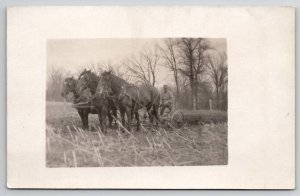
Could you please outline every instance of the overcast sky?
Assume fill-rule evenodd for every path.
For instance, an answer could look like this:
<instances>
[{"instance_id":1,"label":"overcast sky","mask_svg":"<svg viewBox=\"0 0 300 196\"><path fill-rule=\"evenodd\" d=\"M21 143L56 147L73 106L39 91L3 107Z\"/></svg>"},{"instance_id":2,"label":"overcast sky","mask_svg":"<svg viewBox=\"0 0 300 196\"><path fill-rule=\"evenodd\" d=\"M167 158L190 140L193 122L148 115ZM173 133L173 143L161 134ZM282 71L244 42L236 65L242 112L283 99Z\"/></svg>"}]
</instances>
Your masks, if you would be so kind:
<instances>
[{"instance_id":1,"label":"overcast sky","mask_svg":"<svg viewBox=\"0 0 300 196\"><path fill-rule=\"evenodd\" d=\"M137 55L144 49L151 48L157 44L161 45L163 43L163 39L108 39L104 38L102 39L68 39L48 40L47 45L47 68L52 67L62 67L73 74L77 74L79 69L85 66L87 66L91 63L97 64L98 63L104 63L119 64L123 60L133 55ZM165 83L173 83L172 73L168 69L161 65L158 65L157 80L159 87ZM226 39L210 39L211 45L221 51L226 51Z\"/></svg>"}]
</instances>

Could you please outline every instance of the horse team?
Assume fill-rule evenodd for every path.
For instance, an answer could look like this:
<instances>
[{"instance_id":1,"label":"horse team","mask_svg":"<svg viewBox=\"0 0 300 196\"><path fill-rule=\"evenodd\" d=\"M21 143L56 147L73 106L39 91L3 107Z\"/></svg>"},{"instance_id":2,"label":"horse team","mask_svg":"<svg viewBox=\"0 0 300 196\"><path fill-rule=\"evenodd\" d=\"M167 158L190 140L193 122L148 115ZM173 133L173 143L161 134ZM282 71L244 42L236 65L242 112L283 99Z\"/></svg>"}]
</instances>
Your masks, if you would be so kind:
<instances>
[{"instance_id":1,"label":"horse team","mask_svg":"<svg viewBox=\"0 0 300 196\"><path fill-rule=\"evenodd\" d=\"M131 131L131 124L133 116L135 116L137 123L137 130L140 130L140 126L139 109L146 108L151 123L155 120L157 125L160 121L158 113L158 110L160 102L160 94L158 89L148 84L134 85L117 76L110 71L105 71L99 76L91 71L85 69L80 75L77 81L72 77L67 78L64 80L63 87L61 94L65 98L69 93L73 93L73 103L87 102L94 107L81 108L77 108L78 112L83 124L83 128L88 129L88 114L98 114L101 129L105 134L106 130L106 120L109 119L109 125L111 128L113 120L117 121L117 109L120 112L122 127ZM127 118L127 123L125 119L125 114Z\"/></svg>"}]
</instances>

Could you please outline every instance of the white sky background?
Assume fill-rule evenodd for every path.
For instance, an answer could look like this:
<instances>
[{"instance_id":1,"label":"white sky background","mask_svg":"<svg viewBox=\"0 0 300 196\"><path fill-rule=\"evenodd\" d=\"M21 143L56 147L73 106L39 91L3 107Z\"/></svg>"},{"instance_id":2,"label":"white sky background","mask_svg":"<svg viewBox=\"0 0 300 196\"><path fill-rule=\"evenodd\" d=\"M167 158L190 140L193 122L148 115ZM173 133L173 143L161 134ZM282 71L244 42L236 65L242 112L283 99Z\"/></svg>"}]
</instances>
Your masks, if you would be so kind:
<instances>
[{"instance_id":1,"label":"white sky background","mask_svg":"<svg viewBox=\"0 0 300 196\"><path fill-rule=\"evenodd\" d=\"M102 39L66 39L48 40L47 45L47 70L51 67L59 68L61 67L73 74L76 75L82 67L90 68L91 63L97 64L98 63L103 63L120 64L124 59L129 58L133 55L138 55L143 49L153 48L156 44L163 45L164 39L115 39L117 38L111 39L104 38ZM157 67L157 82L158 86L162 86L164 84L173 84L172 72L162 65L163 61ZM211 45L220 51L226 51L226 39L209 39Z\"/></svg>"}]
</instances>

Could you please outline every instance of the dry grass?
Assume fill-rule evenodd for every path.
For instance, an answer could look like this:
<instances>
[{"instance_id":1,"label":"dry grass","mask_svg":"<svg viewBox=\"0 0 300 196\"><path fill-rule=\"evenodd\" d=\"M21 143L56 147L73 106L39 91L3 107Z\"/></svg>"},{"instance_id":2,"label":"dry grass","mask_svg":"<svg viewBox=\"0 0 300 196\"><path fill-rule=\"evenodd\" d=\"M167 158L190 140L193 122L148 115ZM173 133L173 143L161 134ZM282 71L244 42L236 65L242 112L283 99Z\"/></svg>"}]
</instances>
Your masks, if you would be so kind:
<instances>
[{"instance_id":1,"label":"dry grass","mask_svg":"<svg viewBox=\"0 0 300 196\"><path fill-rule=\"evenodd\" d=\"M63 112L63 105L60 103L47 103L47 108L46 121L47 125L46 130L46 161L47 167L93 167L106 166L110 167L115 166L170 166L193 165L222 165L227 164L228 159L227 136L227 123L185 126L180 129L168 129L160 127L157 130L150 127L142 126L141 132L134 131L130 133L123 133L119 128L113 129L108 129L105 136L98 127L97 115L90 115L91 131L86 131L81 129L81 123L76 110L67 105L65 115Z\"/></svg>"}]
</instances>

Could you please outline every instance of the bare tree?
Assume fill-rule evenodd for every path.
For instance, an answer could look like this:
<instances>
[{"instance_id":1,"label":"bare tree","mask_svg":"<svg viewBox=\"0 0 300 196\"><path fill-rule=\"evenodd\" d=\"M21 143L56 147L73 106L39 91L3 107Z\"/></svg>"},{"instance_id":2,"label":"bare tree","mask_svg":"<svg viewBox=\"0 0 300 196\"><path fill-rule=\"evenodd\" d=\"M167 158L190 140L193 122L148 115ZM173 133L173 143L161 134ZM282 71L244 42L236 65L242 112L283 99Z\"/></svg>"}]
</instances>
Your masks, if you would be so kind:
<instances>
[{"instance_id":1,"label":"bare tree","mask_svg":"<svg viewBox=\"0 0 300 196\"><path fill-rule=\"evenodd\" d=\"M124 69L122 64L114 64L116 65L112 66L112 69L111 69L115 75L127 81L128 82L133 82L132 77L129 72L129 70L125 69Z\"/></svg>"},{"instance_id":2,"label":"bare tree","mask_svg":"<svg viewBox=\"0 0 300 196\"><path fill-rule=\"evenodd\" d=\"M223 80L222 83L221 89L222 95L222 108L223 110L227 110L228 108L228 66L226 65L224 72L227 72L223 75L226 75Z\"/></svg>"},{"instance_id":3,"label":"bare tree","mask_svg":"<svg viewBox=\"0 0 300 196\"><path fill-rule=\"evenodd\" d=\"M205 75L206 68L205 63L205 58L204 56L205 52L208 48L208 44L206 44L206 39L204 39L200 38L200 42L195 52L195 58L194 71L196 75L195 78L196 89L195 90L196 99L196 103L198 103L198 100L201 99L203 100L203 97L206 97L207 101L208 101L209 98L207 98L211 91L211 86L209 82L207 80L204 75Z\"/></svg>"},{"instance_id":4,"label":"bare tree","mask_svg":"<svg viewBox=\"0 0 300 196\"><path fill-rule=\"evenodd\" d=\"M170 69L173 73L173 75L176 87L176 98L179 94L179 77L178 66L179 60L178 49L177 45L178 41L174 39L169 38L164 41L164 46L159 47L162 52L162 57L164 60L164 65Z\"/></svg>"},{"instance_id":5,"label":"bare tree","mask_svg":"<svg viewBox=\"0 0 300 196\"><path fill-rule=\"evenodd\" d=\"M198 75L203 72L202 59L200 62L199 58L201 57L202 51L203 50L199 49L201 46L200 44L202 40L201 38L197 39L191 38L182 38L178 45L181 51L181 68L177 69L185 76L189 78L189 82L192 94L193 109L197 109L197 91Z\"/></svg>"},{"instance_id":6,"label":"bare tree","mask_svg":"<svg viewBox=\"0 0 300 196\"><path fill-rule=\"evenodd\" d=\"M225 53L223 54L222 54L215 50L213 50L208 54L206 55L206 59L207 63L206 63L208 70L208 74L213 82L216 93L216 97L217 109L220 109L220 103L219 105L220 99L220 94L221 90L226 90L227 92L228 69L226 61L227 61L227 57Z\"/></svg>"},{"instance_id":7,"label":"bare tree","mask_svg":"<svg viewBox=\"0 0 300 196\"><path fill-rule=\"evenodd\" d=\"M62 99L62 97L60 95L63 82L63 81L67 75L71 75L62 68L56 68L52 66L47 70L47 82L46 99L48 100L57 101L61 101Z\"/></svg>"},{"instance_id":8,"label":"bare tree","mask_svg":"<svg viewBox=\"0 0 300 196\"><path fill-rule=\"evenodd\" d=\"M157 66L159 62L160 58L160 54L159 56L156 46L153 50L149 49L143 51L138 55L140 56L133 56L132 58L124 60L124 64L129 68L127 69L131 72L133 79L134 77L137 81L141 81L147 84L149 84L155 86L156 82L156 76Z\"/></svg>"}]
</instances>

